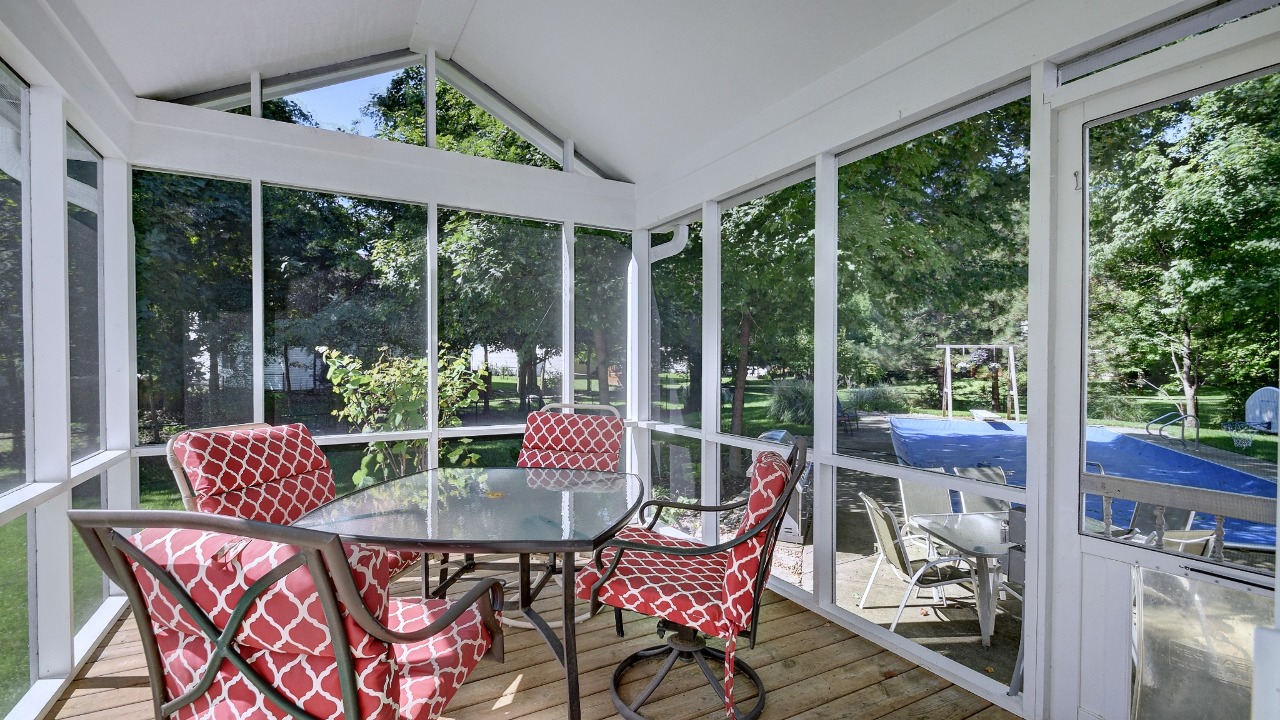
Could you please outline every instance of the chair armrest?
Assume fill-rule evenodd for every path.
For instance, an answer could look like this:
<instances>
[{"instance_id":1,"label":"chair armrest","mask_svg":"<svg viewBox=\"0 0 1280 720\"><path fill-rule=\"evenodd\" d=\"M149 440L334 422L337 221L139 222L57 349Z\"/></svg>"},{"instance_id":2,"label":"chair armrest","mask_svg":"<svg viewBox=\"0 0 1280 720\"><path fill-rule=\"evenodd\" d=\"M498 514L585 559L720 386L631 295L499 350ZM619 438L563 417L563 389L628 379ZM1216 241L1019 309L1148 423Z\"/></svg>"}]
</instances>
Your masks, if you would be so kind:
<instances>
[{"instance_id":1,"label":"chair armrest","mask_svg":"<svg viewBox=\"0 0 1280 720\"><path fill-rule=\"evenodd\" d=\"M644 502L638 510L637 515L641 522L646 524L646 529L652 529L659 517L660 513L655 513L653 518L645 522L645 510L650 507L665 508L703 512L714 512L730 510L745 506L749 499L745 499L722 505L704 505L689 503L684 503L662 500L649 500Z\"/></svg>"},{"instance_id":2,"label":"chair armrest","mask_svg":"<svg viewBox=\"0 0 1280 720\"><path fill-rule=\"evenodd\" d=\"M485 578L480 580L465 594L453 602L444 614L425 627L411 632L400 632L390 629L371 613L357 595L354 603L344 596L355 591L354 583L346 593L343 586L350 580L350 575L338 581L338 593L351 616L366 632L384 642L395 644L420 642L439 634L455 623L460 616L475 606L486 628L490 630L494 641L490 651L501 662L503 653L502 626L494 609L503 607L505 584L496 578Z\"/></svg>"}]
</instances>

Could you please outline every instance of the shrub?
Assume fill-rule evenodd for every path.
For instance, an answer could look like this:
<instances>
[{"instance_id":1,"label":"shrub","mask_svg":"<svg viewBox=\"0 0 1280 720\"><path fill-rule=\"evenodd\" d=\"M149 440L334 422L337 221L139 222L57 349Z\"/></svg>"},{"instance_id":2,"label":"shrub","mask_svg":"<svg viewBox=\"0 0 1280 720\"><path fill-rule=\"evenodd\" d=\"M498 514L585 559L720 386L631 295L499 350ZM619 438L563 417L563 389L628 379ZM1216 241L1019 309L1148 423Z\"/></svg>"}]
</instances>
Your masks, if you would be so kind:
<instances>
[{"instance_id":1,"label":"shrub","mask_svg":"<svg viewBox=\"0 0 1280 720\"><path fill-rule=\"evenodd\" d=\"M910 404L906 394L901 389L891 386L882 385L845 391L838 394L842 403L846 405L846 409L855 409L860 412L904 413L909 410Z\"/></svg>"},{"instance_id":2,"label":"shrub","mask_svg":"<svg viewBox=\"0 0 1280 720\"><path fill-rule=\"evenodd\" d=\"M1110 420L1130 422L1144 422L1151 419L1149 411L1144 410L1140 404L1131 397L1123 395L1105 394L1099 392L1089 391L1087 406L1087 418L1101 420Z\"/></svg>"},{"instance_id":3,"label":"shrub","mask_svg":"<svg viewBox=\"0 0 1280 720\"><path fill-rule=\"evenodd\" d=\"M771 398L768 410L768 417L775 422L787 423L799 425L809 425L813 424L814 386L811 381L800 379L783 379L772 382Z\"/></svg>"}]
</instances>

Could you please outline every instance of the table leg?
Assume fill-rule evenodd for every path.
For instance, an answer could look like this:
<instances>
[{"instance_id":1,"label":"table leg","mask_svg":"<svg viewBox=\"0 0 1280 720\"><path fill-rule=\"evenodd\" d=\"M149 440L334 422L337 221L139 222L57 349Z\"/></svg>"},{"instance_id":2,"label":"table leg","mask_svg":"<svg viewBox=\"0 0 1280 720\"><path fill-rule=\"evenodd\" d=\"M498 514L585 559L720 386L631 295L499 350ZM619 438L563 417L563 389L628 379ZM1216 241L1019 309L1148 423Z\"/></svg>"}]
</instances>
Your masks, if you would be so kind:
<instances>
[{"instance_id":1,"label":"table leg","mask_svg":"<svg viewBox=\"0 0 1280 720\"><path fill-rule=\"evenodd\" d=\"M566 675L568 715L569 720L580 720L581 715L579 682L576 652L576 624L575 620L576 604L575 588L576 558L572 552L565 552L563 556L562 568L563 590L563 636L564 666Z\"/></svg>"},{"instance_id":2,"label":"table leg","mask_svg":"<svg viewBox=\"0 0 1280 720\"><path fill-rule=\"evenodd\" d=\"M978 610L981 638L983 646L990 646L994 627L994 599L997 589L994 585L1000 576L999 569L993 573L989 558L978 558L977 566L978 584Z\"/></svg>"}]
</instances>

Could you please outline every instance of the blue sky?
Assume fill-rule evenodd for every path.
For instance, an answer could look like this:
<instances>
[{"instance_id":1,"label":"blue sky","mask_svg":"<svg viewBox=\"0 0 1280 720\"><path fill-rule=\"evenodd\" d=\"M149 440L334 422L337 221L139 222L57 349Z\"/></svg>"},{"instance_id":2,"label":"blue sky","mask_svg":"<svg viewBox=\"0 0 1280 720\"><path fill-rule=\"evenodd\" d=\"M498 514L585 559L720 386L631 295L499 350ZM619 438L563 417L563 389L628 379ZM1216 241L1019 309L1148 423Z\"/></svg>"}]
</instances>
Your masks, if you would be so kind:
<instances>
[{"instance_id":1,"label":"blue sky","mask_svg":"<svg viewBox=\"0 0 1280 720\"><path fill-rule=\"evenodd\" d=\"M367 136L374 135L374 125L371 119L362 117L360 111L374 92L386 89L396 71L386 73L287 96L291 100L295 101L311 114L322 128L356 133Z\"/></svg>"}]
</instances>

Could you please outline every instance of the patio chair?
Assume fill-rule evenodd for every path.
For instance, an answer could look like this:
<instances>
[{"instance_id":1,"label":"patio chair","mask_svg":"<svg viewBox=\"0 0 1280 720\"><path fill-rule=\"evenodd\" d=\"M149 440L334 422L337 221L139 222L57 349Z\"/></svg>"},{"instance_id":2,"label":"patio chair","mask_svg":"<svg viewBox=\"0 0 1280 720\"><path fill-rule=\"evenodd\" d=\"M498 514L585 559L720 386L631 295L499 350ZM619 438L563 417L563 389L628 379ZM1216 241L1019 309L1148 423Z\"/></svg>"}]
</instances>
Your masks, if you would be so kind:
<instances>
[{"instance_id":1,"label":"patio chair","mask_svg":"<svg viewBox=\"0 0 1280 720\"><path fill-rule=\"evenodd\" d=\"M273 425L255 423L188 430L174 435L167 444L167 458L187 510L285 525L291 524L303 515L336 497L336 485L329 460L303 424ZM393 575L398 575L423 558L423 587L425 595L427 578L426 556L411 551L391 551L390 563Z\"/></svg>"},{"instance_id":2,"label":"patio chair","mask_svg":"<svg viewBox=\"0 0 1280 720\"><path fill-rule=\"evenodd\" d=\"M1010 508L1010 504L1006 501L988 497L977 493L960 491L963 512L1007 512ZM975 467L957 467L953 468L955 474L961 476L996 484L1007 485L1007 478L1002 466L980 465Z\"/></svg>"},{"instance_id":3,"label":"patio chair","mask_svg":"<svg viewBox=\"0 0 1280 720\"><path fill-rule=\"evenodd\" d=\"M836 417L838 425L838 429L843 432L851 432L853 428L858 427L860 423L860 415L855 407L845 407L838 396L836 399Z\"/></svg>"},{"instance_id":4,"label":"patio chair","mask_svg":"<svg viewBox=\"0 0 1280 720\"><path fill-rule=\"evenodd\" d=\"M589 404L557 404L548 405L528 415L517 466L532 468L560 468L616 472L619 466L625 427L617 409L609 405ZM580 410L601 411L603 415L579 414ZM553 412L559 409L571 409L571 413Z\"/></svg>"},{"instance_id":5,"label":"patio chair","mask_svg":"<svg viewBox=\"0 0 1280 720\"><path fill-rule=\"evenodd\" d=\"M748 498L722 506L705 506L652 500L641 505L640 516L643 522L646 509L655 510L645 526L628 526L596 553L594 559L577 575L577 596L589 600L593 615L605 604L615 607L615 619L620 621L620 608L658 618L658 637L672 633L665 643L631 654L615 668L610 685L614 707L627 720L642 719L639 710L679 660L694 661L724 704L727 717L754 720L764 709L766 691L759 674L746 663L735 659L737 639L743 636L755 647L760 605L783 515L805 468L806 445L802 438L794 446L789 463L775 452L762 452L754 464ZM744 507L745 511L734 540L711 546L662 534L654 529L661 509L670 508L716 513ZM666 655L656 675L629 704L618 693L626 671L642 660ZM754 684L758 695L753 708L744 712L737 708L733 691L735 674L745 674ZM724 652L707 646L705 635L725 640ZM723 682L717 680L708 661L724 664Z\"/></svg>"},{"instance_id":6,"label":"patio chair","mask_svg":"<svg viewBox=\"0 0 1280 720\"><path fill-rule=\"evenodd\" d=\"M947 586L967 583L976 594L976 579L971 563L963 557L941 557L930 560L910 560L896 517L877 501L864 493L859 493L867 509L878 548L877 562L857 607L863 608L880 569L886 559L896 575L908 584L889 630L895 631L913 589L929 589L933 591L936 603L940 600L945 607L945 591L939 595L939 590Z\"/></svg>"},{"instance_id":7,"label":"patio chair","mask_svg":"<svg viewBox=\"0 0 1280 720\"><path fill-rule=\"evenodd\" d=\"M912 521L913 516L931 514L944 514L953 512L950 489L914 480L899 477L899 487L902 500L904 540L925 544L932 556L934 547L928 535L919 530ZM921 469L943 472L943 467Z\"/></svg>"},{"instance_id":8,"label":"patio chair","mask_svg":"<svg viewBox=\"0 0 1280 720\"><path fill-rule=\"evenodd\" d=\"M378 546L342 544L334 534L204 513L165 511L75 510L67 516L106 575L125 590L136 620L150 679L154 715L158 718L255 718L267 720L338 718L387 720L437 717L484 655L502 660L503 636L499 620L504 590L497 580L485 579L456 601L388 598L389 569L387 552ZM142 529L128 538L114 528Z\"/></svg>"}]
</instances>

